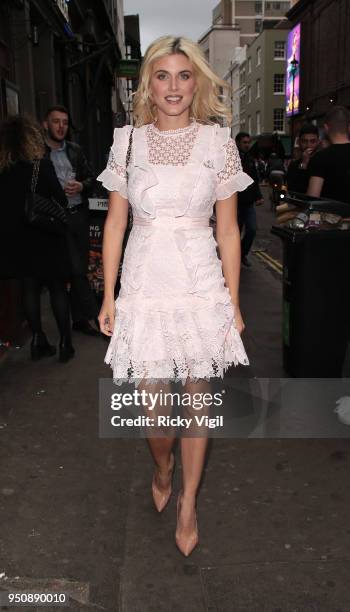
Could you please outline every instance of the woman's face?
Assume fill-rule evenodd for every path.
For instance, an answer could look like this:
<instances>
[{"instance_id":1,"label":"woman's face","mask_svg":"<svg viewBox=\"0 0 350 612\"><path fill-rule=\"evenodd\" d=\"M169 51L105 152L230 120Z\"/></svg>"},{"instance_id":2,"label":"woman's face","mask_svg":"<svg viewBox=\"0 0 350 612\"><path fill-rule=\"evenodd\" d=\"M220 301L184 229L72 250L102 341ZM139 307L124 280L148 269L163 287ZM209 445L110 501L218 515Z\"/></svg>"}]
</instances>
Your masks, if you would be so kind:
<instances>
[{"instance_id":1,"label":"woman's face","mask_svg":"<svg viewBox=\"0 0 350 612\"><path fill-rule=\"evenodd\" d=\"M197 88L197 81L195 76L193 67L189 59L181 53L167 55L160 59L155 61L152 68L152 74L150 83L151 101L156 107L159 114L166 116L179 116L185 114L189 115L190 108Z\"/></svg>"}]
</instances>

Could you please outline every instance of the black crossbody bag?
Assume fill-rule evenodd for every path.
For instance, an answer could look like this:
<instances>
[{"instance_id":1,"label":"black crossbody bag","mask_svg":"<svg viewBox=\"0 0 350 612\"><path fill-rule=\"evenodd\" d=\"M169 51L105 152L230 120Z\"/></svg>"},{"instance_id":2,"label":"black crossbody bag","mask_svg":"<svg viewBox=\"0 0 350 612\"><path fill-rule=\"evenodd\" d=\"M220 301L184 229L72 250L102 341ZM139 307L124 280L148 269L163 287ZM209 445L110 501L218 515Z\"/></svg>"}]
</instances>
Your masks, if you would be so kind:
<instances>
[{"instance_id":1,"label":"black crossbody bag","mask_svg":"<svg viewBox=\"0 0 350 612\"><path fill-rule=\"evenodd\" d=\"M52 197L43 196L36 192L38 178L40 167L40 160L34 160L31 183L31 188L26 198L25 205L25 214L27 223L31 226L46 232L57 234L64 234L67 229L67 217L65 208Z\"/></svg>"}]
</instances>

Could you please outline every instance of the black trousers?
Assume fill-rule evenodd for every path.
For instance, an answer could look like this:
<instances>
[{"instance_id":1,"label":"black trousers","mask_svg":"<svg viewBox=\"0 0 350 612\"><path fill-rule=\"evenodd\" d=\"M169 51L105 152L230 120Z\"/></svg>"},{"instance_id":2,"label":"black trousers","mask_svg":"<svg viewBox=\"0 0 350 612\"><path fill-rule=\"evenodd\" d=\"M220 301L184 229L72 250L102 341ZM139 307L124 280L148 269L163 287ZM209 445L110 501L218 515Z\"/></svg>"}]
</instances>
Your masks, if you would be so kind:
<instances>
[{"instance_id":1,"label":"black trousers","mask_svg":"<svg viewBox=\"0 0 350 612\"><path fill-rule=\"evenodd\" d=\"M89 254L89 209L80 206L75 210L74 208L68 211L68 239L72 268L71 286L70 293L71 311L73 322L92 319L97 317L99 310L96 298L91 287L87 276L88 272Z\"/></svg>"},{"instance_id":2,"label":"black trousers","mask_svg":"<svg viewBox=\"0 0 350 612\"><path fill-rule=\"evenodd\" d=\"M61 337L70 338L70 324L69 299L66 287L66 281L59 279L50 279L27 277L22 280L23 300L23 304L26 317L33 334L42 333L41 308L41 295L43 287L47 287L49 291L51 306Z\"/></svg>"},{"instance_id":3,"label":"black trousers","mask_svg":"<svg viewBox=\"0 0 350 612\"><path fill-rule=\"evenodd\" d=\"M242 257L246 257L248 254L254 241L257 231L257 224L255 203L249 204L243 204L238 206L238 223L241 234L244 227L244 235L241 241L241 253Z\"/></svg>"}]
</instances>

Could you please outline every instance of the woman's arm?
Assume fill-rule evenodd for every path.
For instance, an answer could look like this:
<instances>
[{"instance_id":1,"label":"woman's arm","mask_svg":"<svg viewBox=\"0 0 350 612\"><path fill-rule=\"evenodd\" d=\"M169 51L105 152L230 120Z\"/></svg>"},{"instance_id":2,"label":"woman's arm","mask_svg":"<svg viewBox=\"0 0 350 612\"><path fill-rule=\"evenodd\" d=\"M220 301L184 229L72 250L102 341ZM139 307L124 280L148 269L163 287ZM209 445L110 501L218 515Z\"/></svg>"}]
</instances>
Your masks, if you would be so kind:
<instances>
[{"instance_id":1,"label":"woman's arm","mask_svg":"<svg viewBox=\"0 0 350 612\"><path fill-rule=\"evenodd\" d=\"M104 298L99 317L101 331L107 336L111 336L113 332L115 311L114 298L114 292L122 251L122 246L128 220L128 200L121 196L119 192L111 192L109 198L109 205L108 212L104 227L103 248L104 291Z\"/></svg>"},{"instance_id":2,"label":"woman's arm","mask_svg":"<svg viewBox=\"0 0 350 612\"><path fill-rule=\"evenodd\" d=\"M238 331L242 333L245 328L240 311L239 302L239 287L241 254L241 248L240 233L237 220L237 196L236 193L224 200L218 200L216 203L216 239L218 244L226 286L229 290L235 311L235 320Z\"/></svg>"}]
</instances>

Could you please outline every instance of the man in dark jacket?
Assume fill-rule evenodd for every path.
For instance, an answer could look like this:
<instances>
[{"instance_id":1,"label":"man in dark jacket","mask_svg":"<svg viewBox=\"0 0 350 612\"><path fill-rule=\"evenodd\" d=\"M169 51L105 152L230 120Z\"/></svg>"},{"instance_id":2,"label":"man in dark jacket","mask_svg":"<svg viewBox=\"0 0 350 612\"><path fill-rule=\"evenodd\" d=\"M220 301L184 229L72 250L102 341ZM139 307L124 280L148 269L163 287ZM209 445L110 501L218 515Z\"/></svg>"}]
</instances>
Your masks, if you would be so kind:
<instances>
[{"instance_id":1,"label":"man in dark jacket","mask_svg":"<svg viewBox=\"0 0 350 612\"><path fill-rule=\"evenodd\" d=\"M306 124L301 127L299 134L299 145L301 154L300 159L291 161L288 167L287 178L287 182L288 190L302 194L306 194L308 187L310 176L310 169L309 165L312 158L319 148L320 143L318 127L312 124Z\"/></svg>"},{"instance_id":2,"label":"man in dark jacket","mask_svg":"<svg viewBox=\"0 0 350 612\"><path fill-rule=\"evenodd\" d=\"M66 140L66 136L69 128L69 115L67 109L61 105L49 108L43 125L46 131L47 155L52 161L59 181L66 194L68 202L69 241L73 272L70 294L73 329L89 335L98 335L98 331L91 323L96 321L98 310L97 302L87 278L89 258L89 221L88 198L93 188L95 180L94 176L81 147L77 144Z\"/></svg>"},{"instance_id":3,"label":"man in dark jacket","mask_svg":"<svg viewBox=\"0 0 350 612\"><path fill-rule=\"evenodd\" d=\"M236 143L240 154L243 171L249 175L255 182L242 192L238 192L238 222L241 232L244 227L244 236L241 243L241 260L243 265L249 267L251 264L247 257L253 243L257 229L256 212L255 205L263 204L263 198L260 189L258 175L254 159L249 152L251 145L251 139L249 134L245 132L239 132L236 137Z\"/></svg>"}]
</instances>

